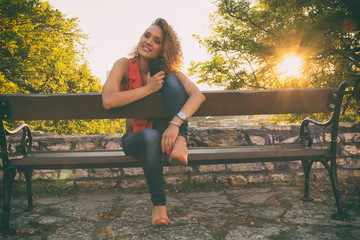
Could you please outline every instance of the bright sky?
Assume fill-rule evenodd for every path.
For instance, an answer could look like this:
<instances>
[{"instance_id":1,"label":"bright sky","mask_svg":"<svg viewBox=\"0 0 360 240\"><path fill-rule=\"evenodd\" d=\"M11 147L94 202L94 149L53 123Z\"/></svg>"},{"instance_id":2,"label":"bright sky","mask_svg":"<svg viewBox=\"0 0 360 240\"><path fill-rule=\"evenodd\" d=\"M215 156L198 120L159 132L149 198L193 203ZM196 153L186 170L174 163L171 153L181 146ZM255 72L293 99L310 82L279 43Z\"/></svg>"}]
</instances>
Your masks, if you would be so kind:
<instances>
[{"instance_id":1,"label":"bright sky","mask_svg":"<svg viewBox=\"0 0 360 240\"><path fill-rule=\"evenodd\" d=\"M99 77L103 84L106 79L106 72L111 70L113 64L117 59L128 56L128 54L137 43L141 35L151 24L156 18L161 17L167 20L177 33L182 42L184 58L184 67L183 72L186 72L191 60L197 61L201 61L207 58L206 49L200 46L196 40L191 35L198 34L205 37L209 32L209 14L215 12L216 8L211 0L102 0L47 0L53 7L59 10L68 17L77 17L79 21L79 25L83 32L89 35L90 39L85 42L90 51L86 57L89 62L93 74ZM205 85L200 88L206 89Z\"/></svg>"}]
</instances>

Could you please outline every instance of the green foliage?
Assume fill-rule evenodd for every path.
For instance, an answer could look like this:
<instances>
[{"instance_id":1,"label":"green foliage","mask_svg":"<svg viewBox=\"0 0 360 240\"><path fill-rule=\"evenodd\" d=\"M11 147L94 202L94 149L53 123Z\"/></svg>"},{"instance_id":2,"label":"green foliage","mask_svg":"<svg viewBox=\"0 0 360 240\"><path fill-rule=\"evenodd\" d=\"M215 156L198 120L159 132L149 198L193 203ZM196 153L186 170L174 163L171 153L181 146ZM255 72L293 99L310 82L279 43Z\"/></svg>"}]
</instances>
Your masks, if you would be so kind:
<instances>
[{"instance_id":1,"label":"green foliage","mask_svg":"<svg viewBox=\"0 0 360 240\"><path fill-rule=\"evenodd\" d=\"M60 11L53 9L48 2L43 2L39 0L1 0L0 11L1 23L0 42L1 56L0 71L5 79L6 83L17 85L17 93L55 93L78 92L95 92L100 91L100 84L99 80L92 76L83 55L85 48L81 41L88 37L81 32L76 18L65 18Z\"/></svg>"},{"instance_id":2,"label":"green foliage","mask_svg":"<svg viewBox=\"0 0 360 240\"><path fill-rule=\"evenodd\" d=\"M60 134L68 135L73 134L83 134L88 135L95 134L99 134L116 135L124 133L125 125L125 120L116 119L118 120L110 119L102 119L98 120L72 120L50 121L33 121L29 123L33 130L37 130L45 132L52 132Z\"/></svg>"},{"instance_id":3,"label":"green foliage","mask_svg":"<svg viewBox=\"0 0 360 240\"><path fill-rule=\"evenodd\" d=\"M32 121L26 122L30 127L32 131L39 131L57 133L62 135L81 134L86 135L99 134L116 135L120 135L125 133L125 123L124 119L99 119L95 120L70 120L48 121ZM14 129L21 124L25 122L22 121L16 121L12 122L4 122L6 127L10 130Z\"/></svg>"},{"instance_id":4,"label":"green foliage","mask_svg":"<svg viewBox=\"0 0 360 240\"><path fill-rule=\"evenodd\" d=\"M66 18L59 10L53 9L49 3L38 0L0 0L0 94L37 93L76 93L101 92L100 80L92 75L84 55L86 48L82 41L88 37L80 30L77 18ZM80 120L71 120L69 121L46 121L30 123L32 130L52 131L61 134L77 133L81 134L114 133L123 131L123 122L118 120L94 120L90 121ZM14 128L17 123L7 123L8 128Z\"/></svg>"},{"instance_id":5,"label":"green foliage","mask_svg":"<svg viewBox=\"0 0 360 240\"><path fill-rule=\"evenodd\" d=\"M62 180L52 181L54 180L36 180L32 182L33 195L36 196L44 197L53 196L65 196L70 195L76 193L77 189L76 185L68 185L66 181ZM16 198L21 197L26 197L26 186L25 181L21 180L18 180L14 181L13 186L12 197ZM3 185L1 184L0 190L3 190Z\"/></svg>"},{"instance_id":6,"label":"green foliage","mask_svg":"<svg viewBox=\"0 0 360 240\"><path fill-rule=\"evenodd\" d=\"M248 0L216 0L218 10L210 16L212 22L210 35L206 37L196 36L200 44L206 47L211 56L211 60L197 63L192 62L189 69L189 74L198 77L200 83L224 87L228 89L255 89L286 88L328 87L337 87L342 81L347 80L351 82L353 93L348 102L349 111L345 117L347 121L360 121L360 50L360 2L356 0L342 0L338 1L322 0L291 0L287 1L269 0L252 1ZM304 62L299 75L285 76L280 70L280 64L287 54L301 56Z\"/></svg>"}]
</instances>

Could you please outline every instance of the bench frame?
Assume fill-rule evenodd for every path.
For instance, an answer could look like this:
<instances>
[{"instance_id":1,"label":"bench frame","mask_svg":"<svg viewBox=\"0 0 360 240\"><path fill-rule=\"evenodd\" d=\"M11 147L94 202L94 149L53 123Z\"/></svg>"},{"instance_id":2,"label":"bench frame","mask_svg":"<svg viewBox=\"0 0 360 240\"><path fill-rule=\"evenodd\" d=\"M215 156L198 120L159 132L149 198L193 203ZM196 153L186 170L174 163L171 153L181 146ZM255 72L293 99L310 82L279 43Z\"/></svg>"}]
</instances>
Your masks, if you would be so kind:
<instances>
[{"instance_id":1,"label":"bench frame","mask_svg":"<svg viewBox=\"0 0 360 240\"><path fill-rule=\"evenodd\" d=\"M207 100L194 115L199 116L216 116L293 113L333 112L331 119L326 122L321 122L308 118L303 120L300 130L300 146L294 148L295 150L285 147L283 149L258 147L250 146L236 148L215 148L189 149L189 165L262 162L293 161L301 160L304 172L304 201L312 201L309 194L310 174L313 163L317 161L324 165L329 174L335 198L337 210L333 217L342 220L346 215L341 204L341 194L338 183L336 160L339 118L341 113L342 100L349 82L345 81L336 89L318 89L239 91L204 92ZM108 110L102 108L100 93L91 94L52 94L4 95L0 96L0 140L3 176L3 233L9 233L11 187L17 172L23 172L25 177L28 200L28 210L33 209L31 182L33 169L47 169L125 167L141 166L140 161L133 157L126 156L120 151L95 151L83 152L83 158L71 158L73 152L40 153L32 152L32 135L28 124L23 124L11 132L4 125L3 120L40 120L75 119L96 119L138 117L167 117L167 113L160 94L154 94L144 99L124 107ZM331 126L331 140L329 148L321 150L310 148L313 144L310 123L323 127ZM6 137L15 134L22 132L21 148L23 159L10 159ZM104 157L107 166L98 163L90 156L95 153ZM55 161L53 165L42 162L40 156L44 159L50 158ZM92 109L82 104L75 104L77 99L85 99L80 102L89 104ZM163 165L169 165L165 155ZM249 157L249 150L257 153ZM59 154L59 163L55 162L57 158L54 154ZM243 103L226 105L235 101ZM84 108L88 110L79 111ZM314 101L314 97L319 99ZM270 101L269 106L265 106Z\"/></svg>"}]
</instances>

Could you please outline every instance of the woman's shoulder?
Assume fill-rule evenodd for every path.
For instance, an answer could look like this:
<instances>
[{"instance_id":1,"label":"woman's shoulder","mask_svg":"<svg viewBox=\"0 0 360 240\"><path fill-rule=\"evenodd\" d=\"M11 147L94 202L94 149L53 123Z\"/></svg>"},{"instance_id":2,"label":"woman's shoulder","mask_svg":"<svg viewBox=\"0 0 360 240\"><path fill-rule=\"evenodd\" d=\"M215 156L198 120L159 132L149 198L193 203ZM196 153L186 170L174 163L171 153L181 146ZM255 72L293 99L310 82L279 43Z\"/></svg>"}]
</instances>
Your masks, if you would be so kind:
<instances>
[{"instance_id":1,"label":"woman's shoulder","mask_svg":"<svg viewBox=\"0 0 360 240\"><path fill-rule=\"evenodd\" d=\"M126 66L128 66L130 62L130 59L123 57L121 58L117 60L116 59L115 65Z\"/></svg>"},{"instance_id":2,"label":"woman's shoulder","mask_svg":"<svg viewBox=\"0 0 360 240\"><path fill-rule=\"evenodd\" d=\"M129 67L129 59L128 59L124 57L124 58L117 59L113 65L112 69L108 78L109 81L112 82L116 82L116 84L121 84L125 84L124 83L128 77ZM120 83L119 83L120 80Z\"/></svg>"},{"instance_id":3,"label":"woman's shoulder","mask_svg":"<svg viewBox=\"0 0 360 240\"><path fill-rule=\"evenodd\" d=\"M122 57L124 58L121 58L115 61L115 63L114 63L112 71L120 73L123 72L121 73L127 74L129 66L130 60L128 58Z\"/></svg>"}]
</instances>

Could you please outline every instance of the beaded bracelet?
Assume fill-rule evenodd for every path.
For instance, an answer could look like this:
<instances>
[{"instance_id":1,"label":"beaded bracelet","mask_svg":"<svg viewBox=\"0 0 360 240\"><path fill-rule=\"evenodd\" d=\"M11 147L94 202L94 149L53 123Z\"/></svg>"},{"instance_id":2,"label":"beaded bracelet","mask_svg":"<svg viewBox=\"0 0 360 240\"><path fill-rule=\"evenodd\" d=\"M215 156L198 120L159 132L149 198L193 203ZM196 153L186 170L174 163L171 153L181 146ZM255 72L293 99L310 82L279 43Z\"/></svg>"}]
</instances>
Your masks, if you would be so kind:
<instances>
[{"instance_id":1,"label":"beaded bracelet","mask_svg":"<svg viewBox=\"0 0 360 240\"><path fill-rule=\"evenodd\" d=\"M180 128L180 125L173 121L170 121L170 123L175 125Z\"/></svg>"}]
</instances>

